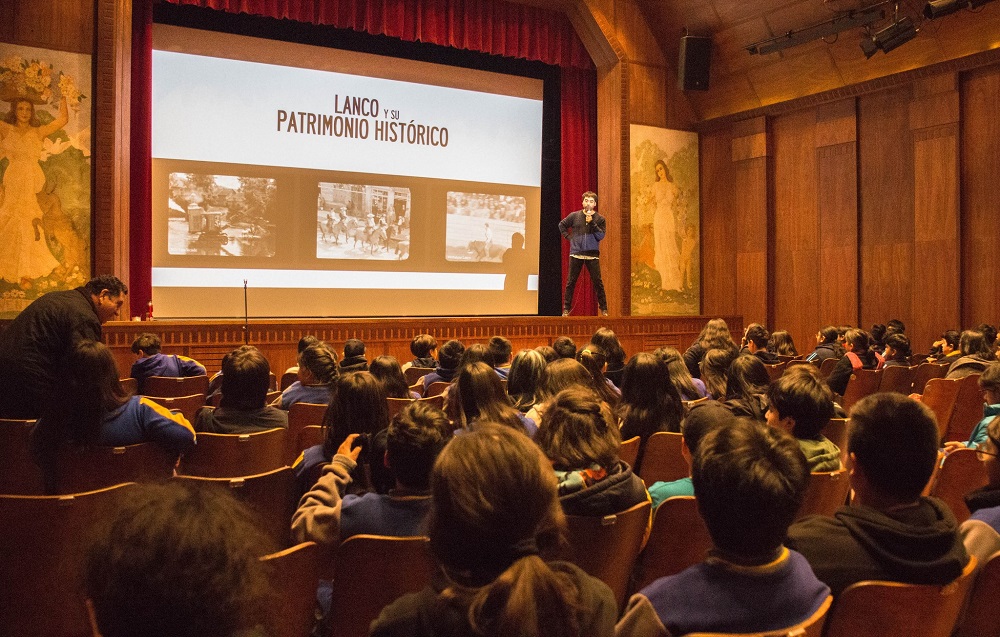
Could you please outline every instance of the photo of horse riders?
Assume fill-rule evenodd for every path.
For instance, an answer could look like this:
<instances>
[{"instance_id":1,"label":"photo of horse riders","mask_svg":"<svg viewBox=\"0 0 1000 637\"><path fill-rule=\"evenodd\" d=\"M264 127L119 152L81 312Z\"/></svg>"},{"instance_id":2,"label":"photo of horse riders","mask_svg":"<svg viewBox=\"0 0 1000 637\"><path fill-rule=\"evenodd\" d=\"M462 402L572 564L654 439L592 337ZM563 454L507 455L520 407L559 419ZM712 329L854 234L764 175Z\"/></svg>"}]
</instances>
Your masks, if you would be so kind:
<instances>
[{"instance_id":1,"label":"photo of horse riders","mask_svg":"<svg viewBox=\"0 0 1000 637\"><path fill-rule=\"evenodd\" d=\"M316 258L333 259L404 260L409 257L411 197L409 189L385 186L320 182L317 201L316 224Z\"/></svg>"},{"instance_id":2,"label":"photo of horse riders","mask_svg":"<svg viewBox=\"0 0 1000 637\"><path fill-rule=\"evenodd\" d=\"M447 195L446 244L446 260L451 261L500 262L505 251L512 247L512 236L517 232L523 238L525 233L526 199L520 196L455 192L450 191Z\"/></svg>"}]
</instances>

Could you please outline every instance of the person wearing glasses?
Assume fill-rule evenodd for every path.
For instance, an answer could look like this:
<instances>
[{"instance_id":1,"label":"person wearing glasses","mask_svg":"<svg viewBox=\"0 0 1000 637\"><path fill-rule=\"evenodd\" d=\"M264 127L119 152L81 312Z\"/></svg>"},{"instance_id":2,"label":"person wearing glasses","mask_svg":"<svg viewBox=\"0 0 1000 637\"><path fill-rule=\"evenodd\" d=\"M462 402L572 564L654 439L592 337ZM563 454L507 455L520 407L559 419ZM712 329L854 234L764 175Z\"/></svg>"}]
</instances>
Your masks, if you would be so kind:
<instances>
[{"instance_id":1,"label":"person wearing glasses","mask_svg":"<svg viewBox=\"0 0 1000 637\"><path fill-rule=\"evenodd\" d=\"M970 437L967 441L949 441L945 443L944 448L945 454L960 448L976 448L981 443L987 441L989 425L1000 415L1000 362L994 362L987 366L981 375L978 382L984 396L984 417L972 430Z\"/></svg>"}]
</instances>

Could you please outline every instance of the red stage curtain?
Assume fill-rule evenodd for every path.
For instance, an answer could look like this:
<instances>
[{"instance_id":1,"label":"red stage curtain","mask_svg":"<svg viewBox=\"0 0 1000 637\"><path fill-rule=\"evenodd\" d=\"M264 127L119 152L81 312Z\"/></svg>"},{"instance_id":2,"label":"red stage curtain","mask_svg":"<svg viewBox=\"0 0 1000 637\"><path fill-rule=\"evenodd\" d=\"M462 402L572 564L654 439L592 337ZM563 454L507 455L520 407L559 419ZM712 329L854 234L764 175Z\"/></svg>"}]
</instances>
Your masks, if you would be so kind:
<instances>
[{"instance_id":1,"label":"red stage curtain","mask_svg":"<svg viewBox=\"0 0 1000 637\"><path fill-rule=\"evenodd\" d=\"M564 13L496 0L165 0L170 3L345 28L373 34L541 62L561 66L562 166L563 214L579 208L579 194L596 186L596 76L589 56ZM150 125L152 0L135 0L134 9L132 87L135 105L132 116L132 237L143 237L131 243L130 275L133 315L144 310L151 295ZM588 297L580 296L576 308L592 313L596 307L592 293Z\"/></svg>"}]
</instances>

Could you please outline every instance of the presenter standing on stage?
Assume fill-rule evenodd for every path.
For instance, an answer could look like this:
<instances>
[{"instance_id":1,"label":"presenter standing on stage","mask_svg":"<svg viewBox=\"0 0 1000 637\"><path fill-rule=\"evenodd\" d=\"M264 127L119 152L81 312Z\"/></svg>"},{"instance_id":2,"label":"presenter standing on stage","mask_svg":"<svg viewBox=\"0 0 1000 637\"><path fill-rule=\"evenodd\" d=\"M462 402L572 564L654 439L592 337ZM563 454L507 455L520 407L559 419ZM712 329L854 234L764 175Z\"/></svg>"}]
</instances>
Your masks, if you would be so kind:
<instances>
[{"instance_id":1,"label":"presenter standing on stage","mask_svg":"<svg viewBox=\"0 0 1000 637\"><path fill-rule=\"evenodd\" d=\"M573 306L573 295L576 282L582 268L586 266L597 296L601 315L607 316L607 302L603 283L601 277L599 255L599 242L604 238L606 231L606 219L596 212L597 202L597 193L588 191L582 194L583 209L569 214L559 224L559 230L563 237L570 241L569 271L564 296L562 316L568 316Z\"/></svg>"}]
</instances>

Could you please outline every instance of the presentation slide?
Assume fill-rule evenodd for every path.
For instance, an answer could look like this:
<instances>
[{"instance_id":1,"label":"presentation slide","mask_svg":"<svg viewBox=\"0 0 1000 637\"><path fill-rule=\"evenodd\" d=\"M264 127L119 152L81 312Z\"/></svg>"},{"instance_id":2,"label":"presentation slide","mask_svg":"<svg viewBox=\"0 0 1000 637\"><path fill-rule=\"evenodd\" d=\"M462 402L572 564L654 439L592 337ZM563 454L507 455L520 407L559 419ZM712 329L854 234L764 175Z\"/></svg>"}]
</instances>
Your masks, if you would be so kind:
<instances>
[{"instance_id":1,"label":"presentation slide","mask_svg":"<svg viewBox=\"0 0 1000 637\"><path fill-rule=\"evenodd\" d=\"M157 318L242 318L245 286L250 317L537 315L542 146L543 80L159 24L154 26L152 148L153 295Z\"/></svg>"}]
</instances>

